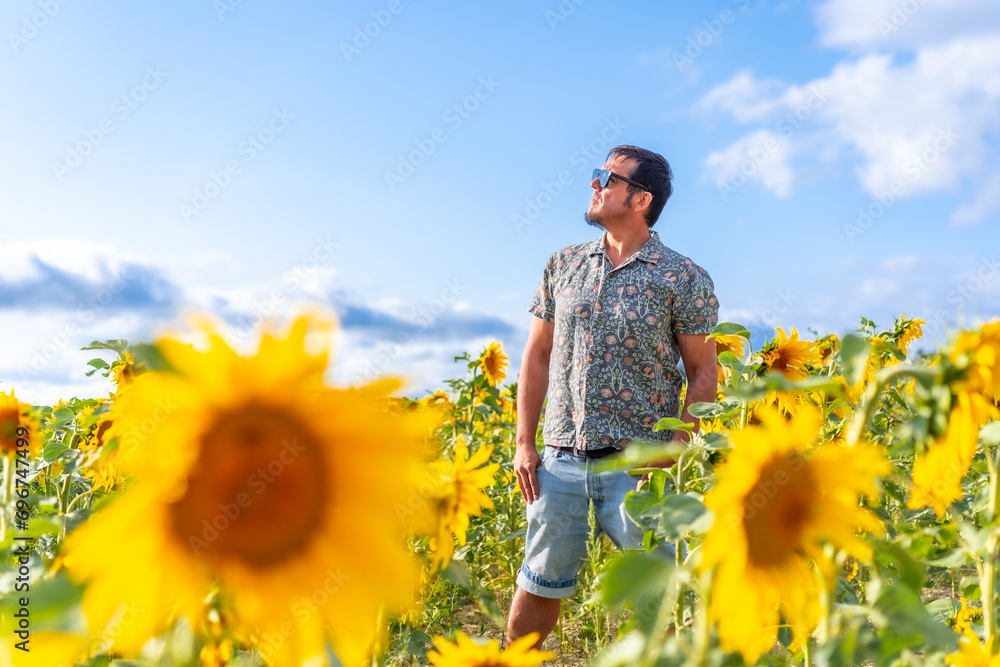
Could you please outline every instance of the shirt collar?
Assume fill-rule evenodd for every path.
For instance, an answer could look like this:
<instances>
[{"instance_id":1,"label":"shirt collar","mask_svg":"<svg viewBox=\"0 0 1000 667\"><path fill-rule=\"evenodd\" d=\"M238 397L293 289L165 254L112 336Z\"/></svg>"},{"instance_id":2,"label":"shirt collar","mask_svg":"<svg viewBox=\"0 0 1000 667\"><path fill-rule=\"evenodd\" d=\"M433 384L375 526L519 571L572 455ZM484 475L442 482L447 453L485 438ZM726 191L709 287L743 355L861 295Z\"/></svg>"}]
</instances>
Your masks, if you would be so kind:
<instances>
[{"instance_id":1,"label":"shirt collar","mask_svg":"<svg viewBox=\"0 0 1000 667\"><path fill-rule=\"evenodd\" d=\"M647 241L633 256L636 260L641 260L651 265L656 265L657 261L664 256L665 247L662 244L656 231L650 230L650 237ZM606 255L606 249L604 241L606 232L589 244L589 255Z\"/></svg>"}]
</instances>

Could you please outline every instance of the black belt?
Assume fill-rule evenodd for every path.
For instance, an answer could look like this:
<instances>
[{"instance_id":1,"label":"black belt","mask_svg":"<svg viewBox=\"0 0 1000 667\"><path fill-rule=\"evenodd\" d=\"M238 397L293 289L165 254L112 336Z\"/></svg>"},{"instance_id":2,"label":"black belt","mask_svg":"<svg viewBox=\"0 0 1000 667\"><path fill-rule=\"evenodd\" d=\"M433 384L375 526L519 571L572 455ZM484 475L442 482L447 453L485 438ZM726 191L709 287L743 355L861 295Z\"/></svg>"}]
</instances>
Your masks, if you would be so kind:
<instances>
[{"instance_id":1,"label":"black belt","mask_svg":"<svg viewBox=\"0 0 1000 667\"><path fill-rule=\"evenodd\" d=\"M567 452L579 457L594 459L600 459L621 451L613 447L597 449L581 449L574 447L563 447L548 445L553 449L559 451Z\"/></svg>"}]
</instances>

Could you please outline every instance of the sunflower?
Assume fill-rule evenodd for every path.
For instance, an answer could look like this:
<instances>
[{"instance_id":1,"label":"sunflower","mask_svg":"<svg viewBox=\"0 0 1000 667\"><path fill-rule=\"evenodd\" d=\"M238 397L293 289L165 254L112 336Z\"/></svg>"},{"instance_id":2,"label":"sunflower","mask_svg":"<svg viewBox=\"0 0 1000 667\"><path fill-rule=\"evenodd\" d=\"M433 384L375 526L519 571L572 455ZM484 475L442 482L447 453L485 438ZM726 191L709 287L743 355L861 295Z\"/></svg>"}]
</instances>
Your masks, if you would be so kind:
<instances>
[{"instance_id":1,"label":"sunflower","mask_svg":"<svg viewBox=\"0 0 1000 667\"><path fill-rule=\"evenodd\" d=\"M914 463L912 474L914 486L906 506L913 509L928 507L933 508L939 518L943 516L947 507L964 496L961 482L975 455L978 444L980 426L975 418L971 395L965 392L959 394L957 404L950 414L946 433L939 441L917 457Z\"/></svg>"},{"instance_id":2,"label":"sunflower","mask_svg":"<svg viewBox=\"0 0 1000 667\"><path fill-rule=\"evenodd\" d=\"M963 332L956 341L949 355L951 362L960 368L966 369L965 379L958 386L958 390L980 394L991 403L1000 400L1000 320L985 325L978 331ZM993 413L992 419L999 418Z\"/></svg>"},{"instance_id":3,"label":"sunflower","mask_svg":"<svg viewBox=\"0 0 1000 667\"><path fill-rule=\"evenodd\" d=\"M119 489L124 485L125 475L119 464L119 455L117 449L111 450L103 448L110 439L108 435L114 422L105 415L100 415L89 436L82 440L79 449L84 454L83 463L83 475L92 479L93 488L108 491Z\"/></svg>"},{"instance_id":4,"label":"sunflower","mask_svg":"<svg viewBox=\"0 0 1000 667\"><path fill-rule=\"evenodd\" d=\"M824 544L829 542L860 562L871 561L872 549L856 534L860 531L883 532L882 524L873 513L859 506L859 496L877 494L875 479L892 471L882 454L866 444L848 448L826 443L814 447L823 426L820 413L814 406L805 406L789 421L772 407L760 411L761 426L731 433L734 445L725 464L718 471L717 485L705 496L705 505L715 513L715 520L704 542L701 570L714 569L710 611L715 620L722 646L740 652L748 664L753 664L775 643L780 614L791 624L796 642L803 643L818 622L820 583L830 589L835 581L836 570L823 554ZM822 580L815 575L814 563L823 574Z\"/></svg>"},{"instance_id":5,"label":"sunflower","mask_svg":"<svg viewBox=\"0 0 1000 667\"><path fill-rule=\"evenodd\" d=\"M120 392L127 386L133 382L135 378L146 371L145 365L141 362L137 363L133 355L127 351L122 351L120 357L112 364L111 369L113 376L113 381L116 386L116 393Z\"/></svg>"},{"instance_id":6,"label":"sunflower","mask_svg":"<svg viewBox=\"0 0 1000 667\"><path fill-rule=\"evenodd\" d=\"M508 364L508 357L504 354L500 343L493 341L489 345L483 352L479 359L479 366L482 370L487 381L491 387L497 386L506 376L506 368Z\"/></svg>"},{"instance_id":7,"label":"sunflower","mask_svg":"<svg viewBox=\"0 0 1000 667\"><path fill-rule=\"evenodd\" d=\"M441 481L437 497L438 519L438 530L432 541L432 561L441 569L450 561L454 551L454 537L462 545L466 544L469 517L481 514L482 509L493 509L493 501L482 491L495 483L495 476L500 467L498 463L487 463L493 451L492 445L483 445L469 458L468 448L463 438L456 439L453 461L436 461L432 466L440 476Z\"/></svg>"},{"instance_id":8,"label":"sunflower","mask_svg":"<svg viewBox=\"0 0 1000 667\"><path fill-rule=\"evenodd\" d=\"M920 319L914 319L910 320L903 320L900 324L902 329L896 344L902 353L907 354L909 346L914 340L921 338L923 334L922 327L926 322Z\"/></svg>"},{"instance_id":9,"label":"sunflower","mask_svg":"<svg viewBox=\"0 0 1000 667\"><path fill-rule=\"evenodd\" d=\"M419 566L405 545L409 523L397 514L421 480L421 463L429 454L428 428L435 418L423 412L392 413L382 408L397 382L384 381L356 389L332 389L321 382L329 360L326 346L313 356L306 352L306 341L323 323L314 317L299 318L282 339L266 332L255 357L241 358L213 331L206 352L167 338L156 346L175 372L147 372L134 379L111 409L112 432L119 440L120 465L136 476L130 488L108 507L66 538L64 566L74 580L87 582L83 604L92 631L108 638L117 653L135 654L148 639L161 634L175 617L198 618L205 612L204 601L217 585L232 599L234 631L253 637L258 648L272 665L324 664L328 641L345 665L362 665L379 633L377 622L381 608L400 612L410 604L419 579Z\"/></svg>"},{"instance_id":10,"label":"sunflower","mask_svg":"<svg viewBox=\"0 0 1000 667\"><path fill-rule=\"evenodd\" d=\"M1000 667L1000 655L994 655L983 646L978 636L970 627L966 626L963 630L963 634L960 640L960 650L945 657L946 664L956 667Z\"/></svg>"},{"instance_id":11,"label":"sunflower","mask_svg":"<svg viewBox=\"0 0 1000 667\"><path fill-rule=\"evenodd\" d=\"M37 454L40 444L40 422L33 412L32 406L17 399L13 389L8 393L0 391L0 456L16 454L18 450L18 440L27 441L28 445L28 455L33 458Z\"/></svg>"},{"instance_id":12,"label":"sunflower","mask_svg":"<svg viewBox=\"0 0 1000 667\"><path fill-rule=\"evenodd\" d=\"M778 333L778 337L768 342L760 352L765 370L781 372L786 378L793 380L809 377L808 365L816 366L821 364L822 354L813 341L800 341L798 332L795 328L790 329L791 335L787 336L782 328L775 328Z\"/></svg>"},{"instance_id":13,"label":"sunflower","mask_svg":"<svg viewBox=\"0 0 1000 667\"><path fill-rule=\"evenodd\" d=\"M816 347L820 354L820 360L819 365L825 366L829 364L833 357L840 348L840 341L837 335L832 333L815 340Z\"/></svg>"},{"instance_id":14,"label":"sunflower","mask_svg":"<svg viewBox=\"0 0 1000 667\"><path fill-rule=\"evenodd\" d=\"M730 352L741 358L746 354L747 346L747 340L741 336L737 335L718 334L714 338L716 345L716 350L717 356L725 352ZM729 374L729 369L721 364L718 364L718 385L725 385L725 381Z\"/></svg>"},{"instance_id":15,"label":"sunflower","mask_svg":"<svg viewBox=\"0 0 1000 667\"><path fill-rule=\"evenodd\" d=\"M456 637L457 643L452 643L442 636L435 636L432 641L437 650L428 651L426 656L434 667L537 667L544 661L555 657L555 653L543 651L532 648L537 640L538 634L532 633L511 641L507 648L501 651L499 644L495 638L484 645L477 644L462 632L458 632Z\"/></svg>"}]
</instances>

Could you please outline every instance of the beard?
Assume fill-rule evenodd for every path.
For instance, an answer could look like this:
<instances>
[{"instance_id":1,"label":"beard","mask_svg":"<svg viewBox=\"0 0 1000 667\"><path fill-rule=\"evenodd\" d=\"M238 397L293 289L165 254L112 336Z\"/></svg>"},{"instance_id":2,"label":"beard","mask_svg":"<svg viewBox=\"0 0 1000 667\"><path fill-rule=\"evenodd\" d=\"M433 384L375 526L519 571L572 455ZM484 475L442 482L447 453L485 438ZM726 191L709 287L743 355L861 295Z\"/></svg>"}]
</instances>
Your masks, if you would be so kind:
<instances>
[{"instance_id":1,"label":"beard","mask_svg":"<svg viewBox=\"0 0 1000 667\"><path fill-rule=\"evenodd\" d=\"M593 227L604 229L604 227L601 223L599 219L588 209L584 215L584 219L587 224Z\"/></svg>"}]
</instances>

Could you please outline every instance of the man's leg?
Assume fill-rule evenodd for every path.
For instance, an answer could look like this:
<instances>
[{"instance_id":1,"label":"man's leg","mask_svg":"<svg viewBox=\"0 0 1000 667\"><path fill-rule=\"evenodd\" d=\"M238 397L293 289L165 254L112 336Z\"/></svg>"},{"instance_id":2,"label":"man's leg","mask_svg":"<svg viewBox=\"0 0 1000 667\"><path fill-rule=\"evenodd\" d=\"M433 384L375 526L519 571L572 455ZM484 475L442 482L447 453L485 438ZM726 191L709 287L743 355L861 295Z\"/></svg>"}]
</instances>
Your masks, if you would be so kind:
<instances>
[{"instance_id":1,"label":"man's leg","mask_svg":"<svg viewBox=\"0 0 1000 667\"><path fill-rule=\"evenodd\" d=\"M513 599L508 620L507 633L508 642L536 631L540 635L534 647L540 650L544 641L551 632L557 623L560 611L560 599L540 597L526 591L518 585Z\"/></svg>"}]
</instances>

